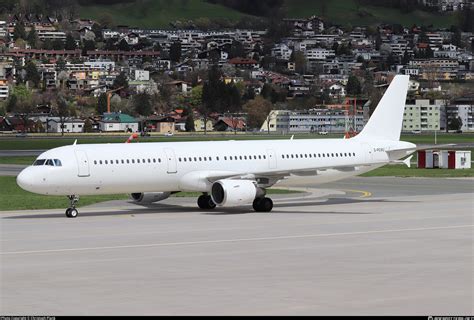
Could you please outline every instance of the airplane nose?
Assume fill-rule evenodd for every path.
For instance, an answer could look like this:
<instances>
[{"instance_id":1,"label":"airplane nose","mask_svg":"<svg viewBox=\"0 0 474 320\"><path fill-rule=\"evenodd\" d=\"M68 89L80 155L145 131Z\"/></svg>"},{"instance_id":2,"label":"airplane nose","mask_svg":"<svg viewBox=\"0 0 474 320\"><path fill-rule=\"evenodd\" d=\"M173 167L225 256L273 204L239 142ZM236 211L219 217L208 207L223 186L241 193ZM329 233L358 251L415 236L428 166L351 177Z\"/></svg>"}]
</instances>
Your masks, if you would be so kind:
<instances>
[{"instance_id":1,"label":"airplane nose","mask_svg":"<svg viewBox=\"0 0 474 320\"><path fill-rule=\"evenodd\" d=\"M31 171L27 168L23 170L22 170L17 177L17 184L24 190L28 191L32 191L32 190L34 183L34 176Z\"/></svg>"}]
</instances>

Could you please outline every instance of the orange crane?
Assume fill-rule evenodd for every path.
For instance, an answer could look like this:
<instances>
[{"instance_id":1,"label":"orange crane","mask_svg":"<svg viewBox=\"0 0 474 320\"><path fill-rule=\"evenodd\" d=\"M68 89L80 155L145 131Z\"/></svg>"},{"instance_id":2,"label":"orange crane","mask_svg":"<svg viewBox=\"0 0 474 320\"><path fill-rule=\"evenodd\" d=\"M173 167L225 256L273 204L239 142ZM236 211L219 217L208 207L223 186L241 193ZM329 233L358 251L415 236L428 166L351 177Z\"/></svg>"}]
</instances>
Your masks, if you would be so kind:
<instances>
[{"instance_id":1,"label":"orange crane","mask_svg":"<svg viewBox=\"0 0 474 320\"><path fill-rule=\"evenodd\" d=\"M113 93L120 90L124 88L123 86L121 87L107 91L106 90L107 102L107 113L110 113L111 112L110 107L110 102L112 93Z\"/></svg>"}]
</instances>

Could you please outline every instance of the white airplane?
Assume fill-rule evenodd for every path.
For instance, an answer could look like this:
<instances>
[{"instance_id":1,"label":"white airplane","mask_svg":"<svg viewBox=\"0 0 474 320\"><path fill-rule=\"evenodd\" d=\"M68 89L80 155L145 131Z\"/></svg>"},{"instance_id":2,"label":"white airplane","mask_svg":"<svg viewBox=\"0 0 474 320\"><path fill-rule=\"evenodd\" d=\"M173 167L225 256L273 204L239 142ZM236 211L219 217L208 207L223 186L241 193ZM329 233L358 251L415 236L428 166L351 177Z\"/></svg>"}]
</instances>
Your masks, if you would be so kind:
<instances>
[{"instance_id":1,"label":"white airplane","mask_svg":"<svg viewBox=\"0 0 474 320\"><path fill-rule=\"evenodd\" d=\"M66 217L77 217L78 212L75 206L80 196L88 195L129 193L137 204L148 204L165 199L175 192L184 191L203 192L197 202L200 209L212 209L218 206L236 206L252 204L255 211L268 212L273 208L273 201L266 196L266 189L283 180L296 176L314 176L314 183L323 183L361 174L389 163L404 163L408 165L411 157L403 161L397 160L414 152L417 146L411 143L400 141L400 136L409 76L397 75L392 81L367 124L357 136L349 139L328 139L194 142L115 144L75 144L52 149L41 154L32 165L24 169L17 177L17 184L25 190L39 194L68 196L71 205L66 211Z\"/></svg>"}]
</instances>

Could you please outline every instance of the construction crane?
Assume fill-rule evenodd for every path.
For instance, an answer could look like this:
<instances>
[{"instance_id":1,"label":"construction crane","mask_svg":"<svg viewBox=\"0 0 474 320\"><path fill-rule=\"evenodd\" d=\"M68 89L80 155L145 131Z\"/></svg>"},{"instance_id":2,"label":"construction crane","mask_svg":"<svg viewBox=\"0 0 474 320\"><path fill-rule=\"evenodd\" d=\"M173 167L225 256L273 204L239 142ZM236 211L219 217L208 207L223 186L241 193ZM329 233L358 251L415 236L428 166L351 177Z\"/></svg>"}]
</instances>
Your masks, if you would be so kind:
<instances>
[{"instance_id":1,"label":"construction crane","mask_svg":"<svg viewBox=\"0 0 474 320\"><path fill-rule=\"evenodd\" d=\"M106 90L107 102L107 113L110 113L111 112L110 107L110 102L112 94L113 93L120 90L124 88L123 86L121 87L107 91Z\"/></svg>"},{"instance_id":2,"label":"construction crane","mask_svg":"<svg viewBox=\"0 0 474 320\"><path fill-rule=\"evenodd\" d=\"M356 118L357 120L356 114L357 116L357 98L352 98L346 97L345 106L346 121L345 122L345 138L349 138L353 137L357 135L357 130L356 132L357 127Z\"/></svg>"}]
</instances>

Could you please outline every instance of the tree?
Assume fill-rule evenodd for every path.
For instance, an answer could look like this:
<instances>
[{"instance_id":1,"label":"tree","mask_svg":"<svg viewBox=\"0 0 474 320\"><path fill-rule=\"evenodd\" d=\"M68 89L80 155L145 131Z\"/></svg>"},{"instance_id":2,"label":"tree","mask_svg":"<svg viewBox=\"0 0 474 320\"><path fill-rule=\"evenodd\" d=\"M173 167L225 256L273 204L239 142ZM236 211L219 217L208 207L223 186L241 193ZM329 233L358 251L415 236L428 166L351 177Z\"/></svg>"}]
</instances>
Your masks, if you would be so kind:
<instances>
[{"instance_id":1,"label":"tree","mask_svg":"<svg viewBox=\"0 0 474 320\"><path fill-rule=\"evenodd\" d=\"M33 61L29 61L25 67L26 75L25 80L27 81L31 81L34 85L36 88L39 85L41 78L35 63Z\"/></svg>"},{"instance_id":2,"label":"tree","mask_svg":"<svg viewBox=\"0 0 474 320\"><path fill-rule=\"evenodd\" d=\"M61 135L64 135L64 130L65 124L64 126L65 121L70 115L70 109L69 104L66 98L63 94L58 94L55 100L56 108L55 112L59 119L61 126Z\"/></svg>"},{"instance_id":3,"label":"tree","mask_svg":"<svg viewBox=\"0 0 474 320\"><path fill-rule=\"evenodd\" d=\"M152 108L150 95L144 92L133 96L132 103L135 111L140 115L147 116L151 114L152 114Z\"/></svg>"},{"instance_id":4,"label":"tree","mask_svg":"<svg viewBox=\"0 0 474 320\"><path fill-rule=\"evenodd\" d=\"M118 47L118 49L121 51L129 51L130 49L129 45L125 39L123 39L119 42Z\"/></svg>"},{"instance_id":5,"label":"tree","mask_svg":"<svg viewBox=\"0 0 474 320\"><path fill-rule=\"evenodd\" d=\"M193 132L195 131L195 127L194 120L193 112L191 111L187 116L185 124L185 128L186 132Z\"/></svg>"},{"instance_id":6,"label":"tree","mask_svg":"<svg viewBox=\"0 0 474 320\"><path fill-rule=\"evenodd\" d=\"M64 50L65 46L65 43L60 39L56 39L52 42L52 46L54 50Z\"/></svg>"},{"instance_id":7,"label":"tree","mask_svg":"<svg viewBox=\"0 0 474 320\"><path fill-rule=\"evenodd\" d=\"M25 130L27 129L29 116L35 109L36 105L36 98L31 92L25 85L19 85L14 88L8 104L6 108L11 108L10 111L15 113L21 116L23 120L25 126Z\"/></svg>"},{"instance_id":8,"label":"tree","mask_svg":"<svg viewBox=\"0 0 474 320\"><path fill-rule=\"evenodd\" d=\"M457 131L461 129L463 122L462 124L462 119L460 117L456 117L456 118L451 119L448 124L448 130L453 130Z\"/></svg>"},{"instance_id":9,"label":"tree","mask_svg":"<svg viewBox=\"0 0 474 320\"><path fill-rule=\"evenodd\" d=\"M177 63L181 60L181 43L178 41L174 42L173 42L170 47L170 55L169 53L170 59L171 61Z\"/></svg>"},{"instance_id":10,"label":"tree","mask_svg":"<svg viewBox=\"0 0 474 320\"><path fill-rule=\"evenodd\" d=\"M253 128L260 128L265 120L267 119L270 112L273 108L272 103L260 96L258 96L254 99L249 101L243 105L243 109L248 115L248 127Z\"/></svg>"},{"instance_id":11,"label":"tree","mask_svg":"<svg viewBox=\"0 0 474 320\"><path fill-rule=\"evenodd\" d=\"M50 39L46 39L43 41L42 48L45 50L52 50L53 48L52 41L51 43Z\"/></svg>"},{"instance_id":12,"label":"tree","mask_svg":"<svg viewBox=\"0 0 474 320\"><path fill-rule=\"evenodd\" d=\"M38 37L37 36L36 30L34 26L34 24L31 28L30 32L28 34L27 39L26 39L28 43L32 48L36 48L37 44Z\"/></svg>"},{"instance_id":13,"label":"tree","mask_svg":"<svg viewBox=\"0 0 474 320\"><path fill-rule=\"evenodd\" d=\"M16 41L17 39L21 39L25 40L27 38L25 28L23 22L19 22L15 24L15 25L13 33L13 40Z\"/></svg>"},{"instance_id":14,"label":"tree","mask_svg":"<svg viewBox=\"0 0 474 320\"><path fill-rule=\"evenodd\" d=\"M83 42L83 46L82 53L83 55L87 55L87 51L91 51L96 49L96 45L94 40L86 40Z\"/></svg>"},{"instance_id":15,"label":"tree","mask_svg":"<svg viewBox=\"0 0 474 320\"><path fill-rule=\"evenodd\" d=\"M91 120L88 118L87 118L84 123L83 131L86 133L88 133L93 132L93 128Z\"/></svg>"},{"instance_id":16,"label":"tree","mask_svg":"<svg viewBox=\"0 0 474 320\"><path fill-rule=\"evenodd\" d=\"M294 50L292 53L293 59L293 60L295 63L295 71L300 74L304 74L306 73L307 61L305 56L303 52Z\"/></svg>"},{"instance_id":17,"label":"tree","mask_svg":"<svg viewBox=\"0 0 474 320\"><path fill-rule=\"evenodd\" d=\"M234 40L231 45L230 48L229 53L229 57L230 59L236 57L243 57L245 56L245 52L244 47L241 42Z\"/></svg>"},{"instance_id":18,"label":"tree","mask_svg":"<svg viewBox=\"0 0 474 320\"><path fill-rule=\"evenodd\" d=\"M66 62L63 57L61 57L57 60L56 64L57 68L58 71L62 71L66 69Z\"/></svg>"},{"instance_id":19,"label":"tree","mask_svg":"<svg viewBox=\"0 0 474 320\"><path fill-rule=\"evenodd\" d=\"M122 71L115 79L113 83L113 88L116 89L120 88L127 89L128 87L128 82L126 74Z\"/></svg>"},{"instance_id":20,"label":"tree","mask_svg":"<svg viewBox=\"0 0 474 320\"><path fill-rule=\"evenodd\" d=\"M69 33L68 33L66 37L65 45L65 49L68 50L74 50L78 47L77 46L76 42L73 36Z\"/></svg>"},{"instance_id":21,"label":"tree","mask_svg":"<svg viewBox=\"0 0 474 320\"><path fill-rule=\"evenodd\" d=\"M347 83L346 90L348 95L359 95L361 92L361 85L359 80L356 76L352 75L350 75Z\"/></svg>"},{"instance_id":22,"label":"tree","mask_svg":"<svg viewBox=\"0 0 474 320\"><path fill-rule=\"evenodd\" d=\"M107 95L104 93L100 95L98 99L97 110L98 110L98 114L103 114L107 112Z\"/></svg>"}]
</instances>

